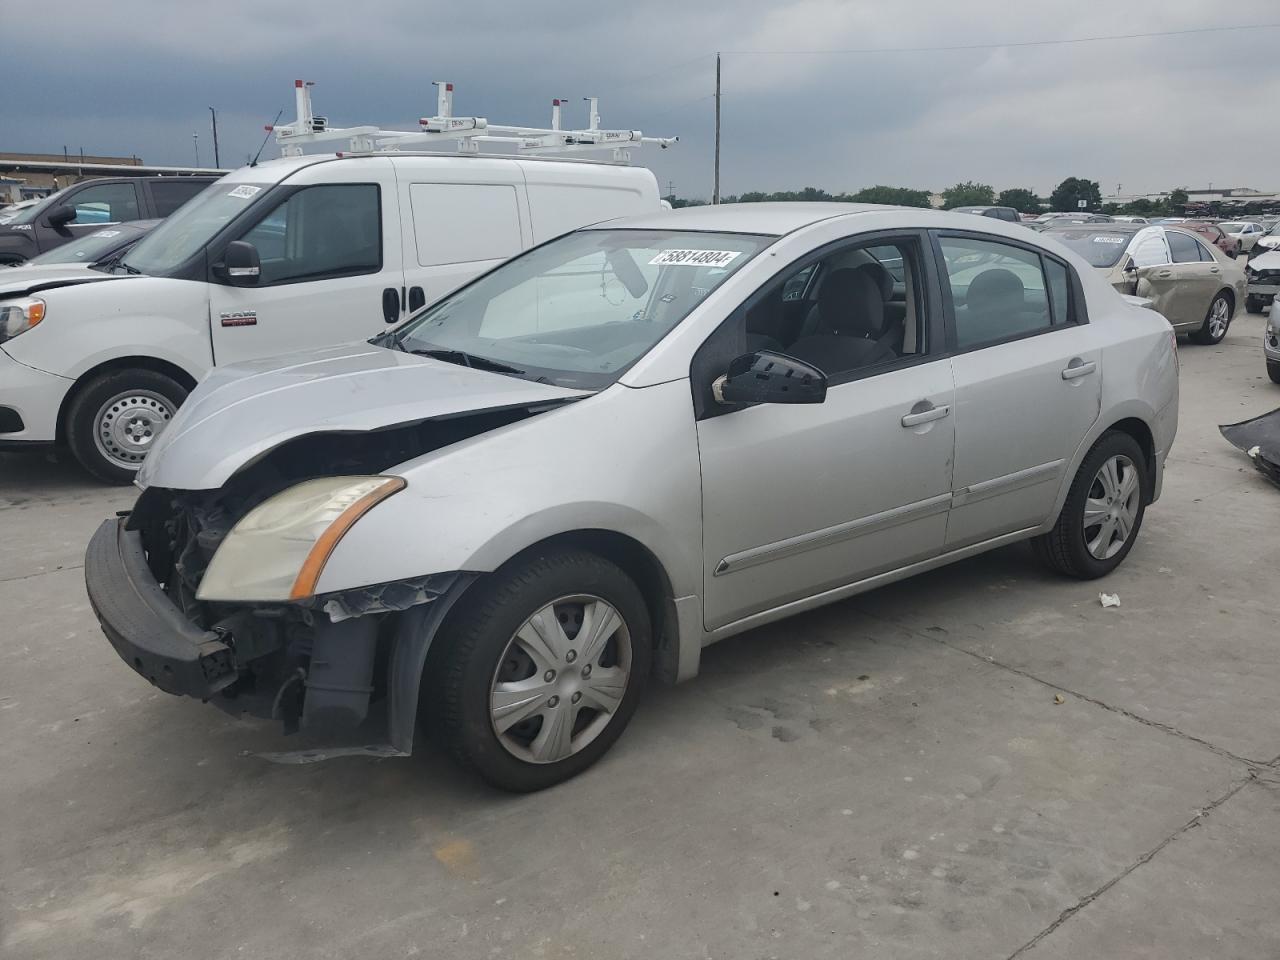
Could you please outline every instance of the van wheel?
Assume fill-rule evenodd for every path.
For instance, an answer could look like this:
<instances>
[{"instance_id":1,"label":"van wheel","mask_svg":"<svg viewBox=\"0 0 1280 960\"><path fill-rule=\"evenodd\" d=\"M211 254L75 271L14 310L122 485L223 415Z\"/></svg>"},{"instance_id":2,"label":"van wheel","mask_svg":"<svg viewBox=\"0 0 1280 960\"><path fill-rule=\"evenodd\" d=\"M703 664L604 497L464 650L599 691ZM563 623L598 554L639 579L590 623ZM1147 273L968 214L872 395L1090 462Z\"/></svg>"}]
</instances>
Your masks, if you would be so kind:
<instances>
[{"instance_id":1,"label":"van wheel","mask_svg":"<svg viewBox=\"0 0 1280 960\"><path fill-rule=\"evenodd\" d=\"M1136 539L1144 516L1148 483L1146 457L1138 444L1129 434L1111 430L1102 436L1085 458L1076 475L1055 526L1050 532L1034 539L1033 547L1039 559L1056 572L1080 579L1093 579L1110 573L1123 561Z\"/></svg>"},{"instance_id":2,"label":"van wheel","mask_svg":"<svg viewBox=\"0 0 1280 960\"><path fill-rule=\"evenodd\" d=\"M472 585L443 625L424 683L430 699L424 707L453 757L496 787L515 792L537 791L576 776L597 761L616 741L632 716L651 665L651 630L647 608L636 584L616 565L591 553L559 549L531 557Z\"/></svg>"},{"instance_id":3,"label":"van wheel","mask_svg":"<svg viewBox=\"0 0 1280 960\"><path fill-rule=\"evenodd\" d=\"M188 390L170 377L152 370L132 369L105 373L91 380L78 391L68 410L66 421L66 434L71 451L83 467L96 478L108 483L122 484L131 482L156 439L187 396Z\"/></svg>"},{"instance_id":4,"label":"van wheel","mask_svg":"<svg viewBox=\"0 0 1280 960\"><path fill-rule=\"evenodd\" d=\"M1202 327L1190 334L1190 338L1197 343L1207 345L1213 345L1222 341L1226 334L1231 320L1232 306L1229 296L1224 292L1220 292L1211 303Z\"/></svg>"},{"instance_id":5,"label":"van wheel","mask_svg":"<svg viewBox=\"0 0 1280 960\"><path fill-rule=\"evenodd\" d=\"M1280 361L1268 359L1266 362L1267 372L1270 379L1273 383L1280 384Z\"/></svg>"}]
</instances>

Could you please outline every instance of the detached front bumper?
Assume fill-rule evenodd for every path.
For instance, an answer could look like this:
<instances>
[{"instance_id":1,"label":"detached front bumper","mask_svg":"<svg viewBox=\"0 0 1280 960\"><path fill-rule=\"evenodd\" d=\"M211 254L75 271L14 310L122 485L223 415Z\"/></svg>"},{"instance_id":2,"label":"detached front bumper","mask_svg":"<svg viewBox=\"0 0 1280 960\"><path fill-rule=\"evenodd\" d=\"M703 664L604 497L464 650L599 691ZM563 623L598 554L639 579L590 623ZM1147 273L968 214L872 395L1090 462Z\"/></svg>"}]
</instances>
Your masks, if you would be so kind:
<instances>
[{"instance_id":1,"label":"detached front bumper","mask_svg":"<svg viewBox=\"0 0 1280 960\"><path fill-rule=\"evenodd\" d=\"M238 678L233 652L219 632L202 630L190 622L165 594L149 568L139 532L126 529L124 518L106 520L95 533L86 552L85 579L89 600L108 640L123 660L154 685L168 693L206 700Z\"/></svg>"}]
</instances>

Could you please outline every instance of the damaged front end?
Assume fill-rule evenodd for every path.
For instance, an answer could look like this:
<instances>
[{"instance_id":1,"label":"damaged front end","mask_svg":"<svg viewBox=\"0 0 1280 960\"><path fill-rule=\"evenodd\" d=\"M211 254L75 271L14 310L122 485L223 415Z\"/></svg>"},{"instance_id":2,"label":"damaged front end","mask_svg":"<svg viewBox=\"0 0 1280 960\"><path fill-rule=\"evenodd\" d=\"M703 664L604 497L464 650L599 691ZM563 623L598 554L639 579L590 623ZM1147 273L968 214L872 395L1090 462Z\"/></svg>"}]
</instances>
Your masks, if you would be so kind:
<instances>
[{"instance_id":1,"label":"damaged front end","mask_svg":"<svg viewBox=\"0 0 1280 960\"><path fill-rule=\"evenodd\" d=\"M317 434L294 438L234 475L218 490L145 489L131 513L102 523L87 551L85 572L88 595L106 636L123 660L160 690L216 704L234 713L276 719L287 733L303 731L308 742L337 746L359 742L361 751L383 755L408 754L412 748L419 687L430 643L449 608L477 575L466 571L437 572L397 581L321 593L313 591L324 562L349 524L381 500L352 496L352 503L340 500L304 538L290 526L290 496L300 503L298 510L316 510L317 497L298 494L315 487L400 490L405 481L379 472L438 448L542 412L542 407L493 411L363 433ZM273 537L284 546L273 554L268 541ZM314 758L325 755L308 749L303 756Z\"/></svg>"}]
</instances>

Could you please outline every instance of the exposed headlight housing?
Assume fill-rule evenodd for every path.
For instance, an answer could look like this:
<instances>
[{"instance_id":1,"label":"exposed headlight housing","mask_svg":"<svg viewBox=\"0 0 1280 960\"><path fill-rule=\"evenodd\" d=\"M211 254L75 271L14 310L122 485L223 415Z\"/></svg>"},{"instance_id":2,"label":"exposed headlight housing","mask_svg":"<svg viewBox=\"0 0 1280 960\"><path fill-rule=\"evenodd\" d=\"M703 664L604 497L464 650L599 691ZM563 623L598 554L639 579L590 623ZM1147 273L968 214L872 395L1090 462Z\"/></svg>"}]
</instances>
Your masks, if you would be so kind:
<instances>
[{"instance_id":1,"label":"exposed headlight housing","mask_svg":"<svg viewBox=\"0 0 1280 960\"><path fill-rule=\"evenodd\" d=\"M300 601L312 597L326 561L350 527L372 508L407 485L403 478L382 476L315 478L284 490L254 508L236 524L217 549L201 581L196 598L207 601L264 602Z\"/></svg>"},{"instance_id":2,"label":"exposed headlight housing","mask_svg":"<svg viewBox=\"0 0 1280 960\"><path fill-rule=\"evenodd\" d=\"M8 301L0 302L0 343L4 343L39 324L44 319L46 312L46 302L38 298L29 297Z\"/></svg>"}]
</instances>

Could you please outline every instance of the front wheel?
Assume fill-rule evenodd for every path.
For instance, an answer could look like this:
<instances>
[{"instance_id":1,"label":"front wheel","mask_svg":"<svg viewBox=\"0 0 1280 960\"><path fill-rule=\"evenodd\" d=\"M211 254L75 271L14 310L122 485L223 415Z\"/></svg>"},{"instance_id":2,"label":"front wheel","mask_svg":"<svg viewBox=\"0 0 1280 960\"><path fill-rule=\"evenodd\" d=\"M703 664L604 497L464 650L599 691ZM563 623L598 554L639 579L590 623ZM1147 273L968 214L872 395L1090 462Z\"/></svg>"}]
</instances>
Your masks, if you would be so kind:
<instances>
[{"instance_id":1,"label":"front wheel","mask_svg":"<svg viewBox=\"0 0 1280 960\"><path fill-rule=\"evenodd\" d=\"M1200 344L1213 345L1221 342L1227 333L1231 318L1231 301L1225 292L1220 292L1211 303L1202 327L1190 334L1190 338Z\"/></svg>"},{"instance_id":2,"label":"front wheel","mask_svg":"<svg viewBox=\"0 0 1280 960\"><path fill-rule=\"evenodd\" d=\"M1267 372L1270 378L1273 383L1280 384L1280 361L1268 359L1266 362Z\"/></svg>"},{"instance_id":3,"label":"front wheel","mask_svg":"<svg viewBox=\"0 0 1280 960\"><path fill-rule=\"evenodd\" d=\"M1112 431L1103 435L1085 458L1076 475L1055 526L1050 532L1032 540L1039 559L1057 572L1081 579L1093 579L1110 573L1123 561L1135 541L1144 516L1148 483L1146 458L1138 443L1128 434Z\"/></svg>"},{"instance_id":4,"label":"front wheel","mask_svg":"<svg viewBox=\"0 0 1280 960\"><path fill-rule=\"evenodd\" d=\"M596 555L579 551L557 550L530 557L473 585L442 627L424 686L431 698L426 710L453 756L494 786L514 792L534 792L576 776L597 761L621 735L636 707L651 662L651 628L647 608L638 587L618 566Z\"/></svg>"},{"instance_id":5,"label":"front wheel","mask_svg":"<svg viewBox=\"0 0 1280 960\"><path fill-rule=\"evenodd\" d=\"M187 396L187 389L168 376L152 370L132 369L106 373L90 381L79 390L69 407L66 420L66 436L72 453L89 473L107 483L124 484L132 481L151 447Z\"/></svg>"}]
</instances>

